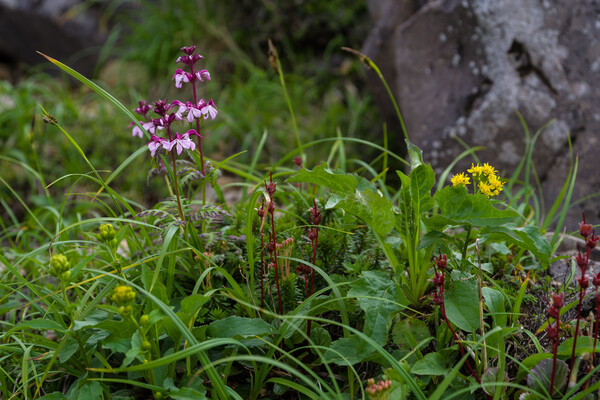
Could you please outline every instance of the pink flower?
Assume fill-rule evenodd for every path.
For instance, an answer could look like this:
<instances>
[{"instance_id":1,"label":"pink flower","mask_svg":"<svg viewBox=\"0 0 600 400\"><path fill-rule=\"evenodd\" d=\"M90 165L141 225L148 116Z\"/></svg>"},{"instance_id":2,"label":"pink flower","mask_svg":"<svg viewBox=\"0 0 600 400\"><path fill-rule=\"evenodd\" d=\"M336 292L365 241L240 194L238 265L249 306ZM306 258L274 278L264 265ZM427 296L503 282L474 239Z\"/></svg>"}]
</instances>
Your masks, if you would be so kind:
<instances>
[{"instance_id":1,"label":"pink flower","mask_svg":"<svg viewBox=\"0 0 600 400\"><path fill-rule=\"evenodd\" d=\"M218 112L214 103L212 99L207 103L203 101L205 100L200 100L198 107L201 110L204 117L206 119L210 116L213 121L216 116Z\"/></svg>"},{"instance_id":2,"label":"pink flower","mask_svg":"<svg viewBox=\"0 0 600 400\"><path fill-rule=\"evenodd\" d=\"M129 127L133 126L132 132L132 136L138 136L141 138L143 138L143 132L139 127L138 125L133 122L132 121L129 125Z\"/></svg>"},{"instance_id":3,"label":"pink flower","mask_svg":"<svg viewBox=\"0 0 600 400\"><path fill-rule=\"evenodd\" d=\"M195 72L196 79L201 82L207 80L205 81L209 81L211 80L209 72L206 70L201 70Z\"/></svg>"},{"instance_id":4,"label":"pink flower","mask_svg":"<svg viewBox=\"0 0 600 400\"><path fill-rule=\"evenodd\" d=\"M175 85L178 89L182 87L182 82L187 82L185 83L192 81L193 77L191 73L183 71L182 69L177 69L173 78L175 81Z\"/></svg>"},{"instance_id":5,"label":"pink flower","mask_svg":"<svg viewBox=\"0 0 600 400\"><path fill-rule=\"evenodd\" d=\"M169 142L165 140L162 145L167 151L171 151L173 147L176 147L177 154L180 155L184 148L186 149L193 150L196 148L195 144L189 137L189 132L182 135L176 132L176 138Z\"/></svg>"},{"instance_id":6,"label":"pink flower","mask_svg":"<svg viewBox=\"0 0 600 400\"><path fill-rule=\"evenodd\" d=\"M154 157L157 151L162 147L164 147L163 142L167 141L166 140L155 135L152 135L150 140L147 145L152 157Z\"/></svg>"}]
</instances>

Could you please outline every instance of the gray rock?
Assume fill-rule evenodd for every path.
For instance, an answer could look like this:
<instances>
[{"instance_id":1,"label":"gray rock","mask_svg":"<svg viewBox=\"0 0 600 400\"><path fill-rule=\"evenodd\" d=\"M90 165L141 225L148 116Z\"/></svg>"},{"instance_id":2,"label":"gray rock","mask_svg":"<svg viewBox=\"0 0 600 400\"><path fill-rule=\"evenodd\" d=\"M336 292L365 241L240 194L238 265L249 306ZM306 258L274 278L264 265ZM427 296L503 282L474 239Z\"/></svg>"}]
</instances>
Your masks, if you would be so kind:
<instances>
[{"instance_id":1,"label":"gray rock","mask_svg":"<svg viewBox=\"0 0 600 400\"><path fill-rule=\"evenodd\" d=\"M363 52L378 64L398 100L411 141L424 150L424 156L439 173L464 150L457 137L471 146L486 146L478 155L482 161L491 163L508 177L523 157L526 137L515 110L522 114L532 134L553 119L553 123L545 128L537 140L533 157L536 170L541 177L547 206L556 198L568 173L569 158L567 141L570 136L579 159L578 183L573 199L600 191L600 175L596 168L600 145L598 138L600 125L600 0L558 0L552 1L530 0L436 0L424 1L366 0L375 25L363 47ZM388 124L397 134L397 141L401 143L402 136L391 104L373 74L369 74L370 83ZM575 231L583 209L591 223L600 223L600 201L588 201L580 204L569 213L565 226L567 230ZM455 168L455 172L463 170L472 160L466 160Z\"/></svg>"},{"instance_id":2,"label":"gray rock","mask_svg":"<svg viewBox=\"0 0 600 400\"><path fill-rule=\"evenodd\" d=\"M105 39L106 33L100 31L98 22L101 14L99 7L82 7L86 2L82 0L0 0L0 63L6 64L15 69L24 64L33 65L46 61L35 51L39 51L69 64L70 66L87 75L91 74L95 66L99 47Z\"/></svg>"}]
</instances>

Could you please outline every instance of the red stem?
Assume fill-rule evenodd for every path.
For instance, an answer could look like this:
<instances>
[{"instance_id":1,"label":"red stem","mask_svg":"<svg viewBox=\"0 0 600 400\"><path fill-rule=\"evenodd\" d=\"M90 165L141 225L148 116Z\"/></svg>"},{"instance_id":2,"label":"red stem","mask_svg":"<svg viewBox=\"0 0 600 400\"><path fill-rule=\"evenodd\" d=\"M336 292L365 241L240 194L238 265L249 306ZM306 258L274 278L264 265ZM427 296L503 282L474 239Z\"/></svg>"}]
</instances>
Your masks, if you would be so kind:
<instances>
[{"instance_id":1,"label":"red stem","mask_svg":"<svg viewBox=\"0 0 600 400\"><path fill-rule=\"evenodd\" d=\"M318 228L313 228L316 229L316 233L314 241L312 241L313 251L313 255L312 264L315 265L316 260L316 256L318 241ZM315 276L314 268L311 267L311 284L310 295L307 295L307 297L311 297L314 292L314 274ZM310 319L309 318L307 325L307 335L310 339L311 325L312 320ZM308 285L308 282L305 283Z\"/></svg>"},{"instance_id":2,"label":"red stem","mask_svg":"<svg viewBox=\"0 0 600 400\"><path fill-rule=\"evenodd\" d=\"M265 307L264 306L264 234L262 228L262 224L261 227L261 247L260 245L261 253L261 260L260 277L261 299L261 308Z\"/></svg>"},{"instance_id":3,"label":"red stem","mask_svg":"<svg viewBox=\"0 0 600 400\"><path fill-rule=\"evenodd\" d=\"M461 344L460 340L458 336L451 326L451 325L446 315L444 304L442 303L440 306L441 311L444 318L453 336L459 347L459 349L463 357L465 356L465 352ZM469 370L478 383L481 384L481 381L477 374L473 369L470 364L468 359L465 359L465 362Z\"/></svg>"},{"instance_id":4,"label":"red stem","mask_svg":"<svg viewBox=\"0 0 600 400\"><path fill-rule=\"evenodd\" d=\"M580 286L579 299L577 318L576 327L574 335L574 339L573 343L572 354L570 364L570 370L572 371L574 363L576 346L578 336L580 320L581 316L582 303L583 301L584 289Z\"/></svg>"},{"instance_id":5,"label":"red stem","mask_svg":"<svg viewBox=\"0 0 600 400\"><path fill-rule=\"evenodd\" d=\"M554 386L555 376L556 364L557 356L558 340L559 342L558 333L553 344L553 364L551 376L551 382L549 393L549 397L552 398ZM560 319L556 319L556 324L557 332L559 332L560 324Z\"/></svg>"},{"instance_id":6,"label":"red stem","mask_svg":"<svg viewBox=\"0 0 600 400\"><path fill-rule=\"evenodd\" d=\"M274 216L272 212L270 212L271 216L272 230L272 237L273 255L275 274L277 291L280 311L280 314L283 315L283 308L281 295L280 291L279 278L278 270L277 255L276 242L275 233ZM269 201L273 201L272 197Z\"/></svg>"}]
</instances>

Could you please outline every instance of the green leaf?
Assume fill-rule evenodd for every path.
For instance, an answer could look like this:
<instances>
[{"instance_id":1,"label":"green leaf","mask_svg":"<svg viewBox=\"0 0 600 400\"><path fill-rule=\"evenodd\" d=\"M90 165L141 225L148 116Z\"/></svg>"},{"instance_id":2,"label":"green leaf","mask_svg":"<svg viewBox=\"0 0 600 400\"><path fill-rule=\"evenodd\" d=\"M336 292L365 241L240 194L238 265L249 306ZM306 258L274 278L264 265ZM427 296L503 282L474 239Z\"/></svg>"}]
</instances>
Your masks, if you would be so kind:
<instances>
[{"instance_id":1,"label":"green leaf","mask_svg":"<svg viewBox=\"0 0 600 400\"><path fill-rule=\"evenodd\" d=\"M499 326L503 327L507 325L507 315L505 310L504 301L504 297L501 292L493 288L483 287L482 292L485 302L489 309L492 316L494 322L494 326Z\"/></svg>"},{"instance_id":2,"label":"green leaf","mask_svg":"<svg viewBox=\"0 0 600 400\"><path fill-rule=\"evenodd\" d=\"M328 188L333 191L349 194L354 192L358 185L359 181L364 180L364 179L355 174L348 174L340 170L332 170L328 168L325 162L322 162L321 165L315 167L312 171L304 169L287 179L288 182L299 182L316 184Z\"/></svg>"},{"instance_id":3,"label":"green leaf","mask_svg":"<svg viewBox=\"0 0 600 400\"><path fill-rule=\"evenodd\" d=\"M263 320L258 318L253 319L235 316L230 317L215 321L208 326L208 335L214 337L218 337L240 339L245 339L275 334L272 326Z\"/></svg>"},{"instance_id":4,"label":"green leaf","mask_svg":"<svg viewBox=\"0 0 600 400\"><path fill-rule=\"evenodd\" d=\"M300 182L317 184L338 193L332 194L324 208L328 209L335 208L341 209L363 220L377 235L386 236L394 227L394 213L391 201L378 192L376 185L355 174L347 174L340 170L331 170L323 163L311 170L302 170L292 177L288 178L288 182Z\"/></svg>"},{"instance_id":5,"label":"green leaf","mask_svg":"<svg viewBox=\"0 0 600 400\"><path fill-rule=\"evenodd\" d=\"M65 345L62 348L59 354L59 360L62 364L63 363L69 360L79 349L79 345L77 341L73 337L69 336L70 337L67 337Z\"/></svg>"},{"instance_id":6,"label":"green leaf","mask_svg":"<svg viewBox=\"0 0 600 400\"><path fill-rule=\"evenodd\" d=\"M93 400L96 399L102 399L103 392L102 387L99 382L95 381L88 381L79 388L79 399Z\"/></svg>"},{"instance_id":7,"label":"green leaf","mask_svg":"<svg viewBox=\"0 0 600 400\"><path fill-rule=\"evenodd\" d=\"M433 376L445 375L451 368L446 367L444 361L444 357L439 353L435 352L426 354L423 359L419 360L411 367L410 372L417 375L435 375Z\"/></svg>"},{"instance_id":8,"label":"green leaf","mask_svg":"<svg viewBox=\"0 0 600 400\"><path fill-rule=\"evenodd\" d=\"M550 391L551 377L554 363L552 359L542 359L536 366L527 377L527 384L532 390L540 392ZM560 360L556 360L556 365L554 377L554 386L553 393L559 393L565 385L567 381L568 367L564 361Z\"/></svg>"},{"instance_id":9,"label":"green leaf","mask_svg":"<svg viewBox=\"0 0 600 400\"><path fill-rule=\"evenodd\" d=\"M67 330L57 322L53 320L47 319L36 319L24 321L16 325L13 330L24 328L28 328L38 330L53 330L57 332L64 332Z\"/></svg>"},{"instance_id":10,"label":"green leaf","mask_svg":"<svg viewBox=\"0 0 600 400\"><path fill-rule=\"evenodd\" d=\"M49 394L48 394L38 398L38 400L62 400L67 399L67 396L66 396L60 392L54 392Z\"/></svg>"},{"instance_id":11,"label":"green leaf","mask_svg":"<svg viewBox=\"0 0 600 400\"><path fill-rule=\"evenodd\" d=\"M441 215L453 221L453 225L463 225L467 224L480 227L495 226L499 226L513 221L519 215L512 210L500 210L492 206L491 202L485 195L479 194L469 194L466 188L461 186L456 187L448 186L436 192L434 198L440 208Z\"/></svg>"},{"instance_id":12,"label":"green leaf","mask_svg":"<svg viewBox=\"0 0 600 400\"><path fill-rule=\"evenodd\" d=\"M468 332L472 332L478 329L479 325L479 304L477 287L473 279L471 282L458 280L453 282L453 287L445 292L444 299L446 314L449 320L460 329Z\"/></svg>"},{"instance_id":13,"label":"green leaf","mask_svg":"<svg viewBox=\"0 0 600 400\"><path fill-rule=\"evenodd\" d=\"M342 209L364 221L375 233L383 237L390 233L394 226L394 219L395 215L393 209L391 201L379 193L368 189L364 191L357 191L353 194L349 194L336 204L336 208Z\"/></svg>"},{"instance_id":14,"label":"green leaf","mask_svg":"<svg viewBox=\"0 0 600 400\"><path fill-rule=\"evenodd\" d=\"M553 355L549 353L536 353L527 357L521 361L515 382L518 383L527 376L528 372L543 359L553 358Z\"/></svg>"},{"instance_id":15,"label":"green leaf","mask_svg":"<svg viewBox=\"0 0 600 400\"><path fill-rule=\"evenodd\" d=\"M397 321L394 325L392 333L392 337L395 344L401 349L408 350L412 350L417 344L431 336L428 326L424 321L416 318L404 318Z\"/></svg>"},{"instance_id":16,"label":"green leaf","mask_svg":"<svg viewBox=\"0 0 600 400\"><path fill-rule=\"evenodd\" d=\"M527 250L537 257L541 264L547 266L552 255L552 248L537 226L516 227L511 225L506 226L489 227L482 230L482 242L487 241L505 241L516 245Z\"/></svg>"}]
</instances>

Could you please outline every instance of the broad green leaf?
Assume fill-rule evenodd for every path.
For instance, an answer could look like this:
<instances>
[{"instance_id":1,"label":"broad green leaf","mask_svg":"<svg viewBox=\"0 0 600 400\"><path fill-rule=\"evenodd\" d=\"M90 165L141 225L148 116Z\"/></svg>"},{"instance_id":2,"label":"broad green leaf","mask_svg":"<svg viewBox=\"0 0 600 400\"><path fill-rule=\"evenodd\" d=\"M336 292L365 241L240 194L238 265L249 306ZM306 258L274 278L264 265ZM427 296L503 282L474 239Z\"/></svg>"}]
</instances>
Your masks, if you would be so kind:
<instances>
[{"instance_id":1,"label":"broad green leaf","mask_svg":"<svg viewBox=\"0 0 600 400\"><path fill-rule=\"evenodd\" d=\"M541 264L545 266L549 265L549 260L552 255L552 248L537 226L533 226L517 227L509 225L505 226L489 227L482 230L482 241L505 241L516 245L527 250L537 257Z\"/></svg>"},{"instance_id":2,"label":"broad green leaf","mask_svg":"<svg viewBox=\"0 0 600 400\"><path fill-rule=\"evenodd\" d=\"M393 341L400 349L411 350L420 342L430 337L431 335L427 324L422 320L415 318L404 318L399 320L394 324L392 334Z\"/></svg>"},{"instance_id":3,"label":"broad green leaf","mask_svg":"<svg viewBox=\"0 0 600 400\"><path fill-rule=\"evenodd\" d=\"M515 382L518 383L527 376L528 372L536 365L542 360L545 359L551 358L554 356L550 353L536 353L527 357L521 361Z\"/></svg>"},{"instance_id":4,"label":"broad green leaf","mask_svg":"<svg viewBox=\"0 0 600 400\"><path fill-rule=\"evenodd\" d=\"M500 326L504 327L507 323L507 315L505 310L504 301L504 296L498 290L491 288L486 287L482 287L482 293L486 304L489 309L492 316L494 322L494 326Z\"/></svg>"},{"instance_id":5,"label":"broad green leaf","mask_svg":"<svg viewBox=\"0 0 600 400\"><path fill-rule=\"evenodd\" d=\"M253 319L235 316L230 317L215 321L209 325L208 330L209 336L226 338L243 339L253 338L258 336L273 335L273 327L262 319L256 318Z\"/></svg>"},{"instance_id":6,"label":"broad green leaf","mask_svg":"<svg viewBox=\"0 0 600 400\"><path fill-rule=\"evenodd\" d=\"M441 215L453 221L455 225L463 225L467 224L480 227L495 226L499 226L512 221L519 215L511 210L500 210L494 207L486 196L481 194L469 194L466 188L461 186L456 187L448 186L435 193L434 198L440 208Z\"/></svg>"},{"instance_id":7,"label":"broad green leaf","mask_svg":"<svg viewBox=\"0 0 600 400\"><path fill-rule=\"evenodd\" d=\"M99 382L95 381L88 381L79 388L79 399L93 400L97 399L101 399L104 397L102 396L103 392L102 387Z\"/></svg>"},{"instance_id":8,"label":"broad green leaf","mask_svg":"<svg viewBox=\"0 0 600 400\"><path fill-rule=\"evenodd\" d=\"M70 337L67 337L65 345L62 348L59 354L59 360L62 364L63 363L69 360L79 349L79 345L77 341L73 337L69 336Z\"/></svg>"},{"instance_id":9,"label":"broad green leaf","mask_svg":"<svg viewBox=\"0 0 600 400\"><path fill-rule=\"evenodd\" d=\"M328 168L325 162L322 162L321 165L315 167L312 171L303 169L296 174L287 179L288 182L294 182L313 183L328 188L333 191L349 194L354 192L358 185L359 181L365 179L353 174L348 174L340 170L332 170Z\"/></svg>"},{"instance_id":10,"label":"broad green leaf","mask_svg":"<svg viewBox=\"0 0 600 400\"><path fill-rule=\"evenodd\" d=\"M543 393L545 391L549 392L551 384L551 377L554 363L552 359L542 359L529 374L527 377L527 384L532 390ZM554 386L553 393L559 393L565 385L567 381L568 369L569 369L566 363L561 360L556 360L554 376Z\"/></svg>"},{"instance_id":11,"label":"broad green leaf","mask_svg":"<svg viewBox=\"0 0 600 400\"><path fill-rule=\"evenodd\" d=\"M477 287L473 280L468 281L457 280L453 282L453 287L446 291L444 297L444 303L448 319L461 330L468 332L472 332L478 329L479 325L479 304Z\"/></svg>"},{"instance_id":12,"label":"broad green leaf","mask_svg":"<svg viewBox=\"0 0 600 400\"><path fill-rule=\"evenodd\" d=\"M390 233L394 226L394 219L395 215L393 210L391 201L379 193L368 189L363 191L357 191L353 194L349 194L343 199L336 204L336 208L342 209L364 221L375 233L383 237Z\"/></svg>"},{"instance_id":13,"label":"broad green leaf","mask_svg":"<svg viewBox=\"0 0 600 400\"><path fill-rule=\"evenodd\" d=\"M579 355L593 352L593 342L589 336L578 336L575 352L576 357ZM571 356L573 348L573 344L574 338L569 338L563 342L558 346L557 353L560 356ZM596 344L597 352L600 352L600 344Z\"/></svg>"},{"instance_id":14,"label":"broad green leaf","mask_svg":"<svg viewBox=\"0 0 600 400\"><path fill-rule=\"evenodd\" d=\"M434 352L436 353L429 353L424 356L424 358L414 363L410 370L411 373L418 375L432 375L436 376L443 375L449 372L450 368L446 367L444 361L444 357L440 353Z\"/></svg>"},{"instance_id":15,"label":"broad green leaf","mask_svg":"<svg viewBox=\"0 0 600 400\"><path fill-rule=\"evenodd\" d=\"M24 328L28 328L38 330L53 330L57 332L64 332L67 330L62 325L57 322L53 320L47 319L36 319L24 321L14 326L13 330Z\"/></svg>"},{"instance_id":16,"label":"broad green leaf","mask_svg":"<svg viewBox=\"0 0 600 400\"><path fill-rule=\"evenodd\" d=\"M339 208L363 220L377 235L386 236L394 227L394 213L391 201L378 192L376 185L355 174L348 174L338 170L331 170L323 163L311 170L302 170L288 179L288 182L300 182L317 184L327 188L334 192L329 199L325 207L326 209Z\"/></svg>"},{"instance_id":17,"label":"broad green leaf","mask_svg":"<svg viewBox=\"0 0 600 400\"><path fill-rule=\"evenodd\" d=\"M377 343L383 346L387 341L389 328L392 314L397 311L403 309L403 302L397 294L395 285L389 274L383 271L364 271L360 278L352 283L351 288L348 292L348 297L355 297L360 307L365 313L365 320L363 333ZM331 350L325 353L325 359L339 365L351 365L363 361L374 353L375 349L357 335L352 337L339 339L331 344Z\"/></svg>"}]
</instances>

